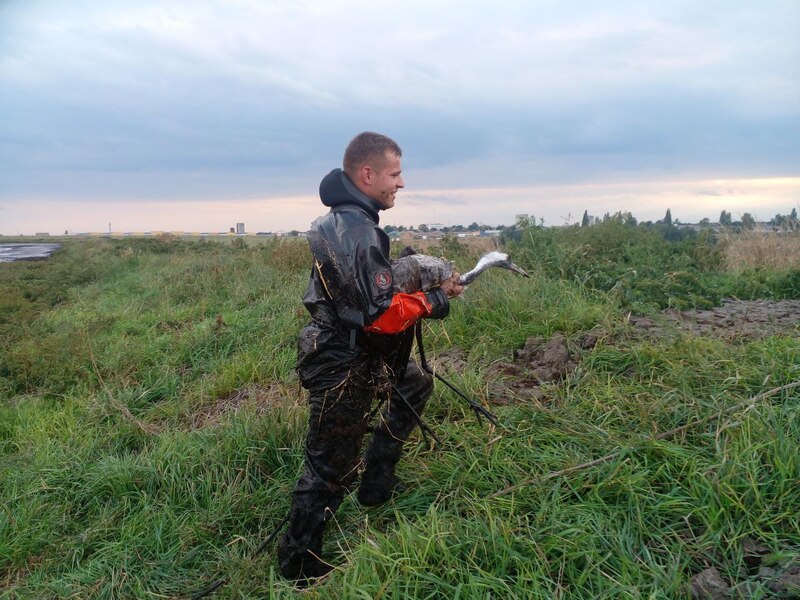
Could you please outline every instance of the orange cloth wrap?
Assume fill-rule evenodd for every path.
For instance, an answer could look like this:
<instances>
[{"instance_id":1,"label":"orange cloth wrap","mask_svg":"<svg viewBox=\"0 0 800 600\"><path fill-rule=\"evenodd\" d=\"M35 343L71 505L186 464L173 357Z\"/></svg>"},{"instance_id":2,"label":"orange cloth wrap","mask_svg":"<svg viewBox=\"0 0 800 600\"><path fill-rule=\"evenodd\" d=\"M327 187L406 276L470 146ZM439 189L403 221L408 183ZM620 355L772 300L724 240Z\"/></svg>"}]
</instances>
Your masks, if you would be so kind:
<instances>
[{"instance_id":1,"label":"orange cloth wrap","mask_svg":"<svg viewBox=\"0 0 800 600\"><path fill-rule=\"evenodd\" d=\"M364 327L364 331L373 333L386 334L395 334L403 331L414 324L418 319L429 315L433 308L423 292L417 292L412 294L400 293L394 293L390 306L373 323Z\"/></svg>"}]
</instances>

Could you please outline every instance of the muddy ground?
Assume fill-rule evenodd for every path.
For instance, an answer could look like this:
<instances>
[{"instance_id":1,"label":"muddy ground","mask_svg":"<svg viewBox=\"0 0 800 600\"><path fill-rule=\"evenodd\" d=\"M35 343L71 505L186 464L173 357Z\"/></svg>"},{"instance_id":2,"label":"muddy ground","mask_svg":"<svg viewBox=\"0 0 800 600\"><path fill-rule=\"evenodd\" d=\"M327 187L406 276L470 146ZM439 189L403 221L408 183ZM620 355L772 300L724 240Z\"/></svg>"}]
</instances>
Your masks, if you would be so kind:
<instances>
[{"instance_id":1,"label":"muddy ground","mask_svg":"<svg viewBox=\"0 0 800 600\"><path fill-rule=\"evenodd\" d=\"M779 301L763 300L749 301L726 299L722 306L708 310L691 310L687 311L665 310L655 320L641 317L630 317L631 324L655 335L669 335L671 329L677 328L699 335L730 339L749 339L777 334L797 335L800 327L800 300L787 300Z\"/></svg>"}]
</instances>

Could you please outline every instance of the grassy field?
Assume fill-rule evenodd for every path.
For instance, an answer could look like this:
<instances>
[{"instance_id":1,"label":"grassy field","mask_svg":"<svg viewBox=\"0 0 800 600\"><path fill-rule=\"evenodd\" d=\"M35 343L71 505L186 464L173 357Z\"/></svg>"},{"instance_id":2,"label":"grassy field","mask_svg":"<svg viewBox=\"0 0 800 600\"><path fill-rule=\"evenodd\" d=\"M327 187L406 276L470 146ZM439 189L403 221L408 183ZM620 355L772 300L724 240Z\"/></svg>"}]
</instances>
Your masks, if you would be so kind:
<instances>
[{"instance_id":1,"label":"grassy field","mask_svg":"<svg viewBox=\"0 0 800 600\"><path fill-rule=\"evenodd\" d=\"M759 566L779 569L800 560L800 410L800 335L796 328L781 335L728 342L679 334L659 339L637 335L628 322L631 311L653 315L663 307L703 307L731 294L741 298L800 298L800 275L795 264L752 265L735 262L737 237L722 243L704 236L671 240L665 232L613 223L552 231L534 226L510 236L506 243L531 279L490 272L455 302L447 321L426 323L427 353L441 357L461 347L467 366L444 375L483 403L489 400L486 380L532 336L597 334L600 342L575 357L579 365L564 381L543 386L537 400L492 406L503 427L480 426L459 398L438 385L425 416L445 444L432 450L415 434L399 470L410 490L385 506L368 510L347 498L328 531L325 551L337 570L316 586L301 592L278 576L272 548L253 560L250 555L287 513L289 496L300 470L307 409L294 370L296 335L307 318L300 301L311 263L303 240L211 242L163 239L73 240L46 262L0 264L0 598L185 598L223 575L231 579L214 598L688 598L691 577L712 566L745 598L779 597L752 565L756 546ZM448 240L426 251L447 254L465 271L477 256L476 250Z\"/></svg>"}]
</instances>

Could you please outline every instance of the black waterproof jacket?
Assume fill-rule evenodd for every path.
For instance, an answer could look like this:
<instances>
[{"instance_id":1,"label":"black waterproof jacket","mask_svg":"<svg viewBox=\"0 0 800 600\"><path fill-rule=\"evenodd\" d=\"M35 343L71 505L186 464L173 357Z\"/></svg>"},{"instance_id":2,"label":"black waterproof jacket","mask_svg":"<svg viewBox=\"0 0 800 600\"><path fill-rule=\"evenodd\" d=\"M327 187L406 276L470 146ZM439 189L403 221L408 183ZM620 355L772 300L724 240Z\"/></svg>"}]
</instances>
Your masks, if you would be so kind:
<instances>
[{"instance_id":1,"label":"black waterproof jacket","mask_svg":"<svg viewBox=\"0 0 800 600\"><path fill-rule=\"evenodd\" d=\"M439 318L445 317L450 307L446 295L438 288L425 293L419 292L417 301L426 305L425 314L412 314L403 331L391 334L370 333L365 330L395 303L408 298L407 294L393 292L389 237L379 226L379 205L355 186L341 169L335 169L322 179L319 192L322 203L330 208L329 212L314 222L308 236L314 262L308 286L303 301L313 320L301 333L298 351L298 372L303 385L334 385L341 380L350 366L367 361L385 361L402 346L410 347L413 322L420 316ZM323 376L325 381L314 381Z\"/></svg>"}]
</instances>

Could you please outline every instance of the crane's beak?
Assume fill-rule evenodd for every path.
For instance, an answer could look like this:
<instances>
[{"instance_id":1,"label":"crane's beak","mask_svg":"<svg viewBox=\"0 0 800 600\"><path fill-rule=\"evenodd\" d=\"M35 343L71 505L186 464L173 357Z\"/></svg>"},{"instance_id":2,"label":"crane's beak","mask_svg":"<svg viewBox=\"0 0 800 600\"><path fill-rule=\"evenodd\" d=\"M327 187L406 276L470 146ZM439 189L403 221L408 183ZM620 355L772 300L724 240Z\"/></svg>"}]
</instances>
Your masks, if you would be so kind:
<instances>
[{"instance_id":1,"label":"crane's beak","mask_svg":"<svg viewBox=\"0 0 800 600\"><path fill-rule=\"evenodd\" d=\"M529 279L529 274L517 265L511 261L508 260L503 263L496 265L496 266L505 268L521 275Z\"/></svg>"}]
</instances>

